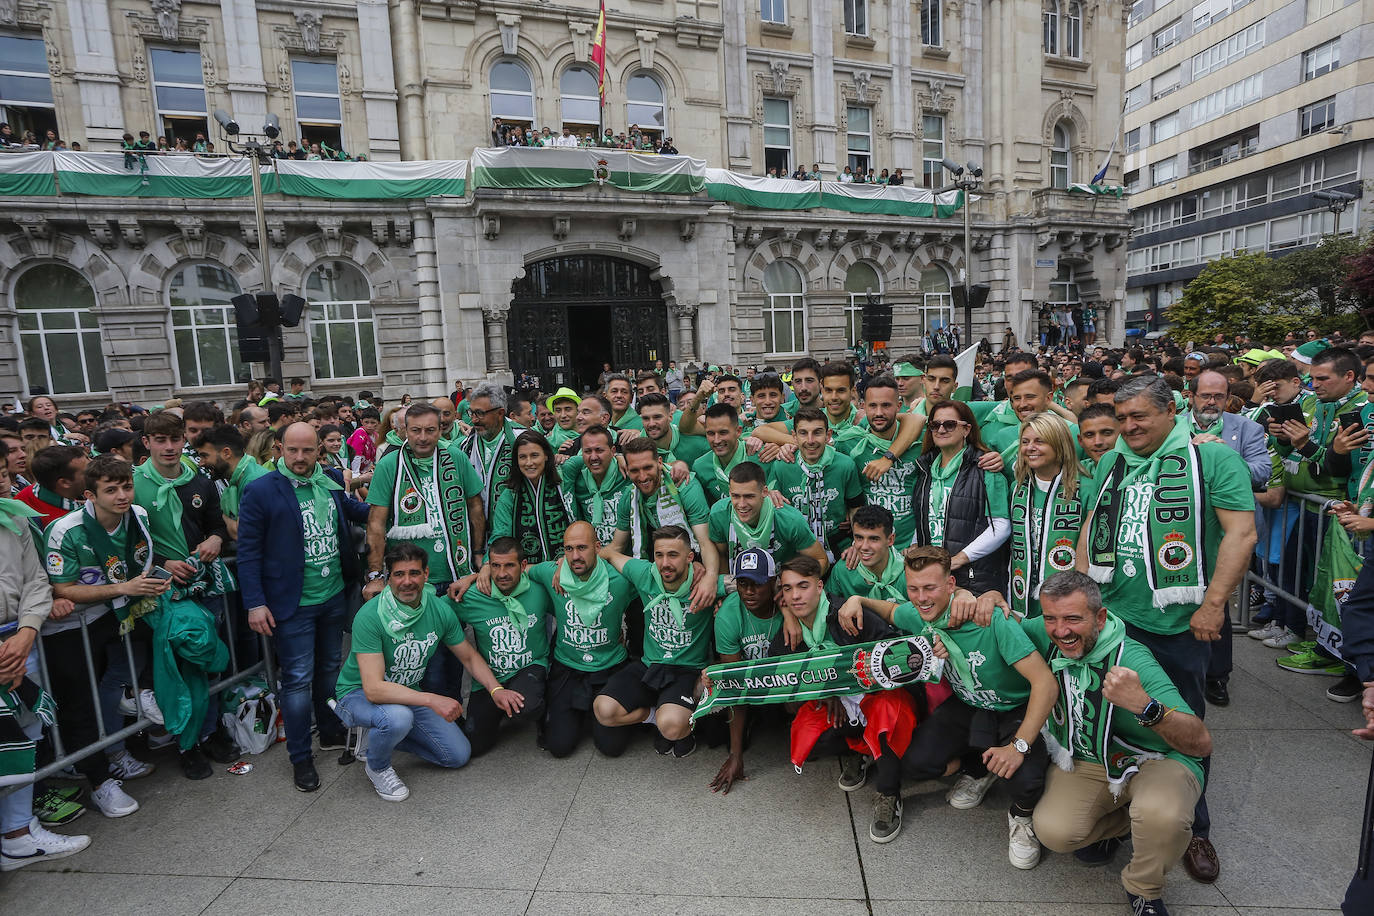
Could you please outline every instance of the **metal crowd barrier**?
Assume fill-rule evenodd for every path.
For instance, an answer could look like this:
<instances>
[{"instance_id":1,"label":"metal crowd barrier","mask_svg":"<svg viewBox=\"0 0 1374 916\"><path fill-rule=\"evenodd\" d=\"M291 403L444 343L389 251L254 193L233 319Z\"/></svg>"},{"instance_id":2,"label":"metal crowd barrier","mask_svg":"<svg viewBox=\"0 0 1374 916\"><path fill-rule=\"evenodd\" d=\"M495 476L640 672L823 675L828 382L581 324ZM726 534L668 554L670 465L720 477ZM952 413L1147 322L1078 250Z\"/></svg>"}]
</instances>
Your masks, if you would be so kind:
<instances>
[{"instance_id":1,"label":"metal crowd barrier","mask_svg":"<svg viewBox=\"0 0 1374 916\"><path fill-rule=\"evenodd\" d=\"M97 741L79 748L68 749L62 737L60 722L45 729L45 736L52 742L55 758L51 763L41 767L25 782L0 788L0 796L20 787L60 773L74 763L156 725L153 721L143 716L138 700L139 684L132 684L138 716L137 722L108 734L101 710L100 691L95 673L96 667L87 621L82 617L80 627L87 674L99 737ZM262 659L242 669L239 664L237 641L235 630L235 593L219 597L220 612L210 609L227 644L230 658L229 670L222 679L209 686L210 703L216 703L222 692L259 675L273 685L276 679L273 671L270 640L264 636L258 636L262 646ZM38 682L46 690L51 686L42 634L35 642L38 658L38 671L25 675L32 678L36 672ZM120 639L131 680L139 681L131 635L125 632ZM194 723L191 727L200 728L203 723Z\"/></svg>"},{"instance_id":2,"label":"metal crowd barrier","mask_svg":"<svg viewBox=\"0 0 1374 916\"><path fill-rule=\"evenodd\" d=\"M1256 560L1247 571L1239 596L1240 624L1250 627L1252 616L1250 585L1256 585L1280 599L1306 609L1311 603L1309 594L1296 595L1281 586L1283 569L1310 570L1306 577L1300 574L1296 581L1302 582L1305 577L1310 585L1321 557L1329 526L1337 523L1329 510L1343 501L1304 493L1288 493L1282 507L1269 514L1271 522L1256 549ZM1368 559L1374 546L1374 537L1351 538L1352 545L1362 559ZM1285 533L1279 548L1280 560L1271 562L1270 546L1274 526ZM1296 535L1297 550L1293 556L1287 556L1287 545L1294 540ZM1308 553L1309 532L1314 527L1315 544Z\"/></svg>"}]
</instances>

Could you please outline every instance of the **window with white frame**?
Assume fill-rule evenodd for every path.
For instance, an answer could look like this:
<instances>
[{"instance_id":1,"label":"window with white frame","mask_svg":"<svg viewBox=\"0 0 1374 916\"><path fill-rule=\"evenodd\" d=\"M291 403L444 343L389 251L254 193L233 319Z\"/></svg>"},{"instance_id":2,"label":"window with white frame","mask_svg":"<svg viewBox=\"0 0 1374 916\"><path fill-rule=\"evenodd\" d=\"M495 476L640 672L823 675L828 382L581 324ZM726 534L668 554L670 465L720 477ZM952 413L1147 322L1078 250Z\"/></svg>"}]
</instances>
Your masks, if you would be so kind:
<instances>
[{"instance_id":1,"label":"window with white frame","mask_svg":"<svg viewBox=\"0 0 1374 916\"><path fill-rule=\"evenodd\" d=\"M532 126L534 113L532 82L530 74L522 63L512 60L502 60L493 65L489 77L491 116L525 127Z\"/></svg>"},{"instance_id":2,"label":"window with white frame","mask_svg":"<svg viewBox=\"0 0 1374 916\"><path fill-rule=\"evenodd\" d=\"M766 267L763 276L763 287L766 295L763 309L765 350L771 355L791 355L803 353L806 349L804 283L800 271L791 263L784 261L774 261Z\"/></svg>"},{"instance_id":3,"label":"window with white frame","mask_svg":"<svg viewBox=\"0 0 1374 916\"><path fill-rule=\"evenodd\" d=\"M764 98L764 147L766 171L783 179L790 175L790 162L792 151L792 139L790 102L786 99Z\"/></svg>"},{"instance_id":4,"label":"window with white frame","mask_svg":"<svg viewBox=\"0 0 1374 916\"><path fill-rule=\"evenodd\" d=\"M1335 98L1333 96L1302 107L1299 111L1300 117L1300 136L1308 136L1330 128L1335 125Z\"/></svg>"},{"instance_id":5,"label":"window with white frame","mask_svg":"<svg viewBox=\"0 0 1374 916\"><path fill-rule=\"evenodd\" d=\"M950 275L942 265L934 264L920 272L921 307L922 329L928 330L940 327L948 327L952 319L953 311L952 289Z\"/></svg>"},{"instance_id":6,"label":"window with white frame","mask_svg":"<svg viewBox=\"0 0 1374 916\"><path fill-rule=\"evenodd\" d=\"M651 136L661 136L666 130L666 111L664 90L657 78L647 73L640 73L631 77L627 84L627 124L637 125L641 131Z\"/></svg>"},{"instance_id":7,"label":"window with white frame","mask_svg":"<svg viewBox=\"0 0 1374 916\"><path fill-rule=\"evenodd\" d=\"M1077 0L1069 0L1065 10L1063 29L1062 54L1065 58L1082 59L1083 25L1082 4Z\"/></svg>"},{"instance_id":8,"label":"window with white frame","mask_svg":"<svg viewBox=\"0 0 1374 916\"><path fill-rule=\"evenodd\" d=\"M1178 135L1178 112L1173 112L1151 122L1151 143L1158 143Z\"/></svg>"},{"instance_id":9,"label":"window with white frame","mask_svg":"<svg viewBox=\"0 0 1374 916\"><path fill-rule=\"evenodd\" d=\"M1141 128L1135 128L1125 133L1125 152L1130 153L1138 151L1141 147Z\"/></svg>"},{"instance_id":10,"label":"window with white frame","mask_svg":"<svg viewBox=\"0 0 1374 916\"><path fill-rule=\"evenodd\" d=\"M1060 13L1059 0L1044 0L1042 15L1042 42L1044 54L1057 55L1059 51L1059 41Z\"/></svg>"},{"instance_id":11,"label":"window with white frame","mask_svg":"<svg viewBox=\"0 0 1374 916\"><path fill-rule=\"evenodd\" d=\"M1181 31L1181 19L1176 19L1154 32L1152 36L1152 45L1153 53L1157 54L1174 45L1179 39Z\"/></svg>"},{"instance_id":12,"label":"window with white frame","mask_svg":"<svg viewBox=\"0 0 1374 916\"><path fill-rule=\"evenodd\" d=\"M1128 193L1135 193L1140 190L1141 178L1141 169L1136 169L1125 173L1123 177L1123 185Z\"/></svg>"},{"instance_id":13,"label":"window with white frame","mask_svg":"<svg viewBox=\"0 0 1374 916\"><path fill-rule=\"evenodd\" d=\"M869 262L859 261L850 266L846 273L844 288L849 297L845 307L845 338L847 347L855 347L862 338L862 322L863 306L867 304L869 294L874 297L875 302L882 302L882 285L878 272Z\"/></svg>"},{"instance_id":14,"label":"window with white frame","mask_svg":"<svg viewBox=\"0 0 1374 916\"><path fill-rule=\"evenodd\" d=\"M98 321L92 310L96 301L91 284L76 270L61 264L50 263L34 266L20 274L14 286L13 295L26 390L42 389L53 395L106 393L108 389Z\"/></svg>"},{"instance_id":15,"label":"window with white frame","mask_svg":"<svg viewBox=\"0 0 1374 916\"><path fill-rule=\"evenodd\" d=\"M341 129L341 109L336 61L315 59L291 59L291 69L297 122L302 145L317 143L338 151L342 146Z\"/></svg>"},{"instance_id":16,"label":"window with white frame","mask_svg":"<svg viewBox=\"0 0 1374 916\"><path fill-rule=\"evenodd\" d=\"M847 35L868 36L868 0L843 0L843 7L844 29Z\"/></svg>"},{"instance_id":17,"label":"window with white frame","mask_svg":"<svg viewBox=\"0 0 1374 916\"><path fill-rule=\"evenodd\" d=\"M193 149L197 139L207 140L207 107L200 49L164 48L149 48L149 57L154 87L154 95L162 134L174 145L177 139L184 139Z\"/></svg>"},{"instance_id":18,"label":"window with white frame","mask_svg":"<svg viewBox=\"0 0 1374 916\"><path fill-rule=\"evenodd\" d=\"M1062 305L1077 306L1080 302L1079 288L1075 278L1073 266L1061 262L1058 267L1056 277L1050 284L1050 289L1049 301Z\"/></svg>"},{"instance_id":19,"label":"window with white frame","mask_svg":"<svg viewBox=\"0 0 1374 916\"><path fill-rule=\"evenodd\" d=\"M1050 167L1051 187L1058 189L1067 189L1072 182L1071 167L1071 151L1069 130L1061 124L1055 126L1053 133L1053 144L1051 150Z\"/></svg>"},{"instance_id":20,"label":"window with white frame","mask_svg":"<svg viewBox=\"0 0 1374 916\"><path fill-rule=\"evenodd\" d=\"M564 71L560 78L560 97L562 125L578 132L593 132L600 135L601 102L597 76L589 69L575 66Z\"/></svg>"},{"instance_id":21,"label":"window with white frame","mask_svg":"<svg viewBox=\"0 0 1374 916\"><path fill-rule=\"evenodd\" d=\"M1152 99L1158 99L1173 92L1179 88L1181 77L1181 66L1175 66L1155 76L1151 81Z\"/></svg>"},{"instance_id":22,"label":"window with white frame","mask_svg":"<svg viewBox=\"0 0 1374 916\"><path fill-rule=\"evenodd\" d=\"M870 169L871 164L872 147L871 110L866 107L848 106L846 110L847 132L847 164L854 171Z\"/></svg>"},{"instance_id":23,"label":"window with white frame","mask_svg":"<svg viewBox=\"0 0 1374 916\"><path fill-rule=\"evenodd\" d=\"M761 0L761 21L782 24L787 23L786 0Z\"/></svg>"},{"instance_id":24,"label":"window with white frame","mask_svg":"<svg viewBox=\"0 0 1374 916\"><path fill-rule=\"evenodd\" d=\"M1194 55L1192 59L1192 79L1195 81L1205 74L1212 72L1262 47L1265 41L1265 20L1260 20Z\"/></svg>"},{"instance_id":25,"label":"window with white frame","mask_svg":"<svg viewBox=\"0 0 1374 916\"><path fill-rule=\"evenodd\" d=\"M1303 80L1308 81L1324 75L1340 66L1340 39L1335 38L1303 53Z\"/></svg>"},{"instance_id":26,"label":"window with white frame","mask_svg":"<svg viewBox=\"0 0 1374 916\"><path fill-rule=\"evenodd\" d=\"M1336 12L1343 4L1343 0L1307 0L1307 21L1311 22Z\"/></svg>"},{"instance_id":27,"label":"window with white frame","mask_svg":"<svg viewBox=\"0 0 1374 916\"><path fill-rule=\"evenodd\" d=\"M922 44L926 46L938 47L942 46L942 0L921 0L920 16L921 20L921 36Z\"/></svg>"},{"instance_id":28,"label":"window with white frame","mask_svg":"<svg viewBox=\"0 0 1374 916\"><path fill-rule=\"evenodd\" d=\"M1128 112L1137 108L1146 103L1149 99L1148 84L1142 83L1128 89L1125 94L1124 107Z\"/></svg>"},{"instance_id":29,"label":"window with white frame","mask_svg":"<svg viewBox=\"0 0 1374 916\"><path fill-rule=\"evenodd\" d=\"M57 125L45 45L42 38L7 35L0 35L0 120L10 125L16 140L21 139L26 131L32 131L36 138L43 138L48 130L56 130Z\"/></svg>"},{"instance_id":30,"label":"window with white frame","mask_svg":"<svg viewBox=\"0 0 1374 916\"><path fill-rule=\"evenodd\" d=\"M945 126L943 116L926 114L922 118L923 131L922 150L922 185L927 188L938 189L942 184L942 163L945 156Z\"/></svg>"},{"instance_id":31,"label":"window with white frame","mask_svg":"<svg viewBox=\"0 0 1374 916\"><path fill-rule=\"evenodd\" d=\"M1156 186L1175 180L1177 176L1177 164L1175 156L1151 165L1152 186Z\"/></svg>"},{"instance_id":32,"label":"window with white frame","mask_svg":"<svg viewBox=\"0 0 1374 916\"><path fill-rule=\"evenodd\" d=\"M1143 42L1136 42L1126 48L1125 61L1125 69L1128 71L1140 66L1143 62Z\"/></svg>"},{"instance_id":33,"label":"window with white frame","mask_svg":"<svg viewBox=\"0 0 1374 916\"><path fill-rule=\"evenodd\" d=\"M246 382L250 377L250 367L239 360L237 349L237 333L234 308L231 299L242 291L233 276L221 266L203 263L183 266L173 275L168 291L178 384L181 389Z\"/></svg>"},{"instance_id":34,"label":"window with white frame","mask_svg":"<svg viewBox=\"0 0 1374 916\"><path fill-rule=\"evenodd\" d=\"M316 379L348 379L377 376L378 366L370 288L362 272L348 262L334 261L319 265L308 276L305 291L307 301L314 373Z\"/></svg>"},{"instance_id":35,"label":"window with white frame","mask_svg":"<svg viewBox=\"0 0 1374 916\"><path fill-rule=\"evenodd\" d=\"M1193 102L1190 107L1189 127L1194 127L1259 100L1263 94L1263 72L1249 76Z\"/></svg>"}]
</instances>

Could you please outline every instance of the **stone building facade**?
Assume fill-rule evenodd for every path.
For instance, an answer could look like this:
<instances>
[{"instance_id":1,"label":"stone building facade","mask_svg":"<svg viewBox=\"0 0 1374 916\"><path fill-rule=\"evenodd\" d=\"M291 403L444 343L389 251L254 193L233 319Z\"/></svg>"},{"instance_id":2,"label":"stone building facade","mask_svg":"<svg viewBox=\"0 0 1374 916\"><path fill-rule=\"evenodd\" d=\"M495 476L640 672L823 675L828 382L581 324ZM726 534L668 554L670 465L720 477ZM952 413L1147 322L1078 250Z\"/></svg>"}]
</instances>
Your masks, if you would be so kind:
<instances>
[{"instance_id":1,"label":"stone building facade","mask_svg":"<svg viewBox=\"0 0 1374 916\"><path fill-rule=\"evenodd\" d=\"M941 157L982 165L984 182L971 208L971 265L965 265L963 219L899 217L838 212L752 209L693 194L651 194L591 185L578 189L469 190L466 197L350 202L268 197L268 240L259 240L250 199L5 198L0 214L0 393L49 388L71 402L229 394L249 371L232 353L230 294L261 289L260 241L267 243L277 293L299 293L312 303L303 326L285 331L283 374L308 377L311 389L436 394L453 382L531 369L550 381L585 381L582 364L599 346L637 364L654 358L781 366L800 350L827 357L845 352L869 292L894 305L893 350L909 349L932 322L949 319L950 291L965 269L993 290L972 331L998 342L1005 325L1026 341L1046 300L1097 306L1100 338L1119 339L1124 326L1126 213L1123 199L1075 192L1106 160L1119 124L1126 12L1118 0L925 0L921 2L762 0L610 0L604 108L588 92L596 2L361 0L355 3L265 0L0 0L0 58L13 57L22 97L0 96L4 117L19 129L52 130L87 151L116 150L126 129L224 143L210 114L223 107L248 131L275 112L287 139L320 142L374 159L464 159L489 142L492 116L527 126L622 132L631 124L671 136L682 153L747 175L814 166L829 180L851 165L903 170L909 184L947 187ZM1103 183L1120 184L1119 160L1111 160ZM577 271L578 295L559 285Z\"/></svg>"}]
</instances>

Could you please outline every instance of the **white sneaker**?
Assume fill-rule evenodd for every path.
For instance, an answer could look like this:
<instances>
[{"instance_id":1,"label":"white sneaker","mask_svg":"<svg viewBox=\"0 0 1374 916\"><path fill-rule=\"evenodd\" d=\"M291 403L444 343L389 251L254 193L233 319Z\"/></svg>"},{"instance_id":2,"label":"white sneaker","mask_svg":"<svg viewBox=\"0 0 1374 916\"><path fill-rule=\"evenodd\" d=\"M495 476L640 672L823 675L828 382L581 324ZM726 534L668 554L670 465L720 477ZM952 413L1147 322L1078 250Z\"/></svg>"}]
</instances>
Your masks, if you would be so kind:
<instances>
[{"instance_id":1,"label":"white sneaker","mask_svg":"<svg viewBox=\"0 0 1374 916\"><path fill-rule=\"evenodd\" d=\"M377 793L384 800L394 802L401 802L408 798L410 793L408 788L396 773L393 766L379 772L372 770L365 762L365 770Z\"/></svg>"},{"instance_id":2,"label":"white sneaker","mask_svg":"<svg viewBox=\"0 0 1374 916\"><path fill-rule=\"evenodd\" d=\"M1280 627L1275 635L1264 640L1262 645L1274 649L1282 649L1286 648L1293 643L1300 641L1300 637L1296 634L1284 627Z\"/></svg>"},{"instance_id":3,"label":"white sneaker","mask_svg":"<svg viewBox=\"0 0 1374 916\"><path fill-rule=\"evenodd\" d=\"M177 737L165 731L164 727L156 727L145 732L145 736L149 750L157 750L170 745L177 741Z\"/></svg>"},{"instance_id":4,"label":"white sneaker","mask_svg":"<svg viewBox=\"0 0 1374 916\"><path fill-rule=\"evenodd\" d=\"M138 802L122 790L122 782L118 779L110 778L92 791L91 798L101 813L110 818L124 817L136 812L139 808Z\"/></svg>"},{"instance_id":5,"label":"white sneaker","mask_svg":"<svg viewBox=\"0 0 1374 916\"><path fill-rule=\"evenodd\" d=\"M90 837L83 835L59 835L46 830L35 817L29 826L29 833L20 837L0 839L0 871L12 871L41 861L66 857L84 850L90 843Z\"/></svg>"},{"instance_id":6,"label":"white sneaker","mask_svg":"<svg viewBox=\"0 0 1374 916\"><path fill-rule=\"evenodd\" d=\"M157 725L164 725L164 716L157 703L154 692L148 689L144 689L139 692L139 704L143 717L148 719Z\"/></svg>"},{"instance_id":7,"label":"white sneaker","mask_svg":"<svg viewBox=\"0 0 1374 916\"><path fill-rule=\"evenodd\" d=\"M131 687L125 686L122 692L118 705L117 710L120 715L124 717L135 717L139 715L138 704Z\"/></svg>"},{"instance_id":8,"label":"white sneaker","mask_svg":"<svg viewBox=\"0 0 1374 916\"><path fill-rule=\"evenodd\" d=\"M109 756L108 762L111 773L118 780L128 780L141 778L152 774L156 768L154 764L138 760L126 749L122 749Z\"/></svg>"},{"instance_id":9,"label":"white sneaker","mask_svg":"<svg viewBox=\"0 0 1374 916\"><path fill-rule=\"evenodd\" d=\"M960 775L955 785L949 791L946 796L948 803L956 809L970 809L980 806L996 777L990 772L983 777L977 779L966 773Z\"/></svg>"},{"instance_id":10,"label":"white sneaker","mask_svg":"<svg viewBox=\"0 0 1374 916\"><path fill-rule=\"evenodd\" d=\"M1034 832L1031 817L1014 816L1008 813L1009 835L1009 861L1014 867L1024 870L1032 869L1038 864L1041 854L1041 846Z\"/></svg>"},{"instance_id":11,"label":"white sneaker","mask_svg":"<svg viewBox=\"0 0 1374 916\"><path fill-rule=\"evenodd\" d=\"M1279 634L1283 628L1276 620L1270 620L1262 627L1249 630L1246 635L1250 638L1260 641L1266 640Z\"/></svg>"}]
</instances>

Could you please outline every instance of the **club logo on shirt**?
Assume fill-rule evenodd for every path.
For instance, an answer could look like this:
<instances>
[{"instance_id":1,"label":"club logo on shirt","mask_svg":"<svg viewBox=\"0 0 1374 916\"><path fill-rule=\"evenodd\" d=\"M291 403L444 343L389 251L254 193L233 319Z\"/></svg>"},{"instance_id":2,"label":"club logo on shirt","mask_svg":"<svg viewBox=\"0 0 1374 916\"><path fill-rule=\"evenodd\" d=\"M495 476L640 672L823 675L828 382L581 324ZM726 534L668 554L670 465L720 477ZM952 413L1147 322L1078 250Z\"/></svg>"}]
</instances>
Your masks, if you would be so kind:
<instances>
[{"instance_id":1,"label":"club logo on shirt","mask_svg":"<svg viewBox=\"0 0 1374 916\"><path fill-rule=\"evenodd\" d=\"M61 575L63 570L64 565L63 558L60 552L52 551L47 554L46 564L47 570L50 575Z\"/></svg>"},{"instance_id":2,"label":"club logo on shirt","mask_svg":"<svg viewBox=\"0 0 1374 916\"><path fill-rule=\"evenodd\" d=\"M191 504L194 509L201 509L204 503L202 496L199 494L194 494L191 500Z\"/></svg>"},{"instance_id":3,"label":"club logo on shirt","mask_svg":"<svg viewBox=\"0 0 1374 916\"><path fill-rule=\"evenodd\" d=\"M421 502L420 494L415 489L408 489L400 501L399 506L402 511L408 514L414 513L420 508Z\"/></svg>"},{"instance_id":4,"label":"club logo on shirt","mask_svg":"<svg viewBox=\"0 0 1374 916\"><path fill-rule=\"evenodd\" d=\"M104 575L107 582L114 583L126 581L127 577L127 569L123 560L116 556L109 556L105 559L104 566Z\"/></svg>"},{"instance_id":5,"label":"club logo on shirt","mask_svg":"<svg viewBox=\"0 0 1374 916\"><path fill-rule=\"evenodd\" d=\"M1176 571L1186 567L1192 563L1194 555L1193 547L1187 543L1184 535L1178 532L1174 532L1165 536L1165 543L1160 548L1157 554L1160 564L1169 571Z\"/></svg>"},{"instance_id":6,"label":"club logo on shirt","mask_svg":"<svg viewBox=\"0 0 1374 916\"><path fill-rule=\"evenodd\" d=\"M1075 561L1075 552L1073 543L1067 538L1058 540L1050 550L1048 557L1051 566L1058 571L1063 571L1073 568Z\"/></svg>"}]
</instances>

